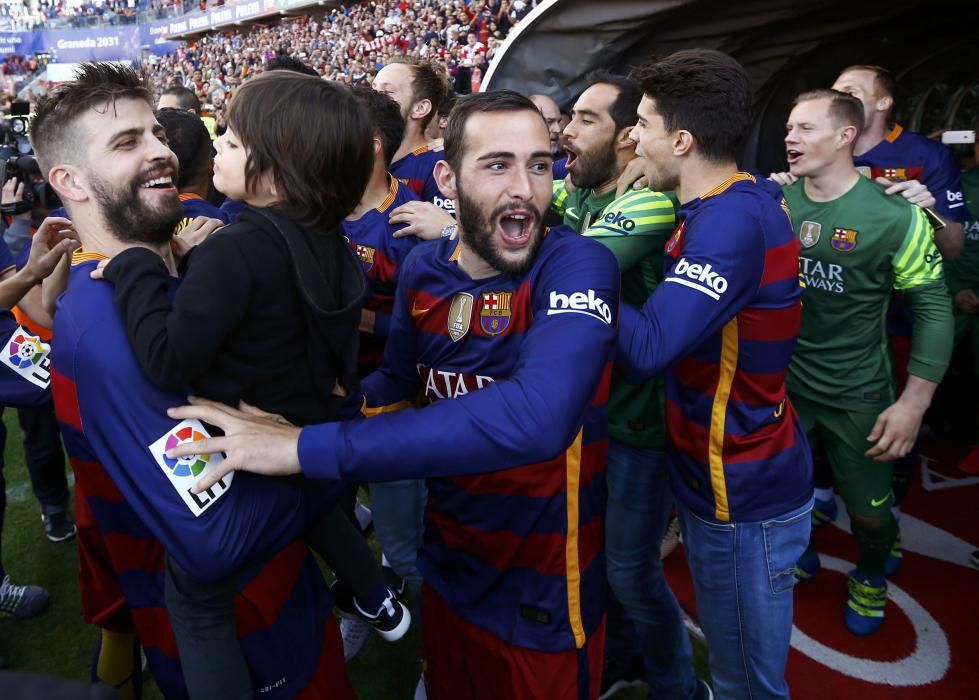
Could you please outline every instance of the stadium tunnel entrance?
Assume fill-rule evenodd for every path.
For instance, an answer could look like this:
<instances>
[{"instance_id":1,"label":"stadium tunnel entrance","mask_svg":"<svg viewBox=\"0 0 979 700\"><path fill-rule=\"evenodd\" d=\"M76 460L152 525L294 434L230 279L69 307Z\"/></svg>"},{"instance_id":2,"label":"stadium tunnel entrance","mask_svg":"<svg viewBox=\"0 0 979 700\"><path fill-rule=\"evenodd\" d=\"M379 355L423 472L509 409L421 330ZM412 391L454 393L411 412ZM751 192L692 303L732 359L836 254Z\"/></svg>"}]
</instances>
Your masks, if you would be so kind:
<instances>
[{"instance_id":1,"label":"stadium tunnel entrance","mask_svg":"<svg viewBox=\"0 0 979 700\"><path fill-rule=\"evenodd\" d=\"M517 26L483 82L482 90L509 88L528 94L549 94L567 111L584 86L587 72L601 68L623 73L651 58L694 47L714 48L730 54L747 67L755 92L755 121L739 160L744 168L765 173L786 169L783 140L784 124L793 98L804 90L831 85L840 69L851 64L878 64L890 69L898 80L897 121L912 130L927 133L940 129L976 129L979 123L979 4L973 0L914 0L886 5L875 0L755 0L748 2L716 0L545 0Z\"/></svg>"}]
</instances>

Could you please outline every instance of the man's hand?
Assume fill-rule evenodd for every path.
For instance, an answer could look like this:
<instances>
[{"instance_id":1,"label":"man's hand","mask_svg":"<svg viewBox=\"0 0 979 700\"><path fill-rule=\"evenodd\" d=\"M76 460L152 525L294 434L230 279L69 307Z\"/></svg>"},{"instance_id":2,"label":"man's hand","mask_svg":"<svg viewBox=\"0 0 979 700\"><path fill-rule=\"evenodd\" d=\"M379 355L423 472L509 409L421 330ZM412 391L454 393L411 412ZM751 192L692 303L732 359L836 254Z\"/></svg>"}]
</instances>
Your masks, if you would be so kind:
<instances>
[{"instance_id":1,"label":"man's hand","mask_svg":"<svg viewBox=\"0 0 979 700\"><path fill-rule=\"evenodd\" d=\"M878 177L874 181L886 187L885 194L890 195L899 193L912 203L924 208L930 208L935 206L936 200L925 185L916 180L907 180L899 182L894 182L884 177Z\"/></svg>"},{"instance_id":2,"label":"man's hand","mask_svg":"<svg viewBox=\"0 0 979 700\"><path fill-rule=\"evenodd\" d=\"M69 219L61 217L47 217L33 236L31 249L25 269L37 284L52 273L64 255L71 253L80 246L77 233Z\"/></svg>"},{"instance_id":3,"label":"man's hand","mask_svg":"<svg viewBox=\"0 0 979 700\"><path fill-rule=\"evenodd\" d=\"M25 188L24 183L19 181L17 177L11 177L3 186L0 192L0 204L5 205L14 204L23 201L24 190Z\"/></svg>"},{"instance_id":4,"label":"man's hand","mask_svg":"<svg viewBox=\"0 0 979 700\"><path fill-rule=\"evenodd\" d=\"M955 307L962 312L968 314L975 314L979 313L979 297L973 289L966 289L957 293L953 299Z\"/></svg>"},{"instance_id":5,"label":"man's hand","mask_svg":"<svg viewBox=\"0 0 979 700\"><path fill-rule=\"evenodd\" d=\"M168 415L175 420L197 419L220 428L225 435L195 442L182 444L167 452L167 456L172 459L196 454L224 453L227 457L193 487L193 493L199 493L211 487L226 474L236 469L272 476L282 476L300 473L298 450L299 429L287 423L284 419L243 404L241 411L213 401L190 397L190 405L168 409Z\"/></svg>"},{"instance_id":6,"label":"man's hand","mask_svg":"<svg viewBox=\"0 0 979 700\"><path fill-rule=\"evenodd\" d=\"M778 172L769 174L768 179L774 182L780 186L789 186L796 183L799 179L798 177L788 172Z\"/></svg>"},{"instance_id":7,"label":"man's hand","mask_svg":"<svg viewBox=\"0 0 979 700\"><path fill-rule=\"evenodd\" d=\"M393 210L388 221L393 224L405 223L405 227L395 232L394 237L416 236L424 240L435 240L439 237L443 228L456 222L452 215L431 203L420 201L410 201Z\"/></svg>"},{"instance_id":8,"label":"man's hand","mask_svg":"<svg viewBox=\"0 0 979 700\"><path fill-rule=\"evenodd\" d=\"M617 199L631 189L642 189L648 185L648 180L645 176L644 171L646 160L640 157L637 157L629 161L617 179L615 199Z\"/></svg>"},{"instance_id":9,"label":"man's hand","mask_svg":"<svg viewBox=\"0 0 979 700\"><path fill-rule=\"evenodd\" d=\"M919 433L923 417L937 388L937 383L910 374L900 398L879 415L867 440L877 443L864 454L879 462L891 461L904 456L912 449Z\"/></svg>"}]
</instances>

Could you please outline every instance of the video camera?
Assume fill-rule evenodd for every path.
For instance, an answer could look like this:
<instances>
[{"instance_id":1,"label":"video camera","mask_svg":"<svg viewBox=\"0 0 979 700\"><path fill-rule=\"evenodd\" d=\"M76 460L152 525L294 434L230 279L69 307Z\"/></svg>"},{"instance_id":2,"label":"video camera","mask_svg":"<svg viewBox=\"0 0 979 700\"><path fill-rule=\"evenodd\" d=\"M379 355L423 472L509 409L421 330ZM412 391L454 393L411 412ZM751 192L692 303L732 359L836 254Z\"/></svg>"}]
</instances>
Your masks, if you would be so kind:
<instances>
[{"instance_id":1,"label":"video camera","mask_svg":"<svg viewBox=\"0 0 979 700\"><path fill-rule=\"evenodd\" d=\"M14 215L29 211L37 204L49 210L61 206L60 200L44 178L27 135L29 123L30 106L28 102L16 101L11 104L10 113L5 124L0 124L0 183L5 184L12 178L16 177L24 185L23 202L0 205L0 212Z\"/></svg>"}]
</instances>

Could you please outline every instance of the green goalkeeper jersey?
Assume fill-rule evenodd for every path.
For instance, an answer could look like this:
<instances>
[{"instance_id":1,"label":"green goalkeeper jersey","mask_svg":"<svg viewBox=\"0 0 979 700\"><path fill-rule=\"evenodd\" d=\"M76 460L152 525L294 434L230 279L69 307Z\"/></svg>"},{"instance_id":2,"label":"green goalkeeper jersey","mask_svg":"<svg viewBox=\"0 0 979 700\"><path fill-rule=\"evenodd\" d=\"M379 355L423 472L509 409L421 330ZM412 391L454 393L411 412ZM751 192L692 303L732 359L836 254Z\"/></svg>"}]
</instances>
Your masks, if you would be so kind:
<instances>
[{"instance_id":1,"label":"green goalkeeper jersey","mask_svg":"<svg viewBox=\"0 0 979 700\"><path fill-rule=\"evenodd\" d=\"M783 189L800 244L800 274L804 288L802 325L797 346L789 368L788 386L790 393L850 411L877 412L895 401L895 384L886 330L886 316L892 289L906 293L916 316L909 373L934 382L941 381L951 350L952 323L950 300L944 284L941 257L934 244L933 231L922 210L899 196L886 196L881 186L861 176L847 193L830 202L812 202L804 191L804 179Z\"/></svg>"},{"instance_id":2,"label":"green goalkeeper jersey","mask_svg":"<svg viewBox=\"0 0 979 700\"><path fill-rule=\"evenodd\" d=\"M628 191L616 200L614 190L599 196L587 189L568 193L562 181L554 181L552 209L562 216L565 224L600 242L612 251L618 262L622 276L621 301L641 308L663 277L663 246L674 230L676 202L674 193L663 194L645 189ZM631 385L613 368L608 407L610 438L631 446L641 448L661 448L665 440L665 425L663 405L663 377L656 377L640 385Z\"/></svg>"}]
</instances>

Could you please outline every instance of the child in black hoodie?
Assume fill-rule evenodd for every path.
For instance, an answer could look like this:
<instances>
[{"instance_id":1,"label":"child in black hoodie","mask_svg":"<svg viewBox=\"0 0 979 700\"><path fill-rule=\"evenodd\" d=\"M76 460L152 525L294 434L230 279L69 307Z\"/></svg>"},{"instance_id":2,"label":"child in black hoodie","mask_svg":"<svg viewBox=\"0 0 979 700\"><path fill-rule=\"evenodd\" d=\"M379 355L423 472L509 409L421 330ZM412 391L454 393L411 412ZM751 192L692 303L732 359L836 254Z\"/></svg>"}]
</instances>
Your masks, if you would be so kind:
<instances>
[{"instance_id":1,"label":"child in black hoodie","mask_svg":"<svg viewBox=\"0 0 979 700\"><path fill-rule=\"evenodd\" d=\"M371 120L351 94L339 85L296 73L278 71L253 78L238 90L228 113L228 130L216 143L214 186L224 194L246 204L236 223L220 230L184 258L182 282L170 299L171 279L160 257L147 249L131 248L112 259L100 272L115 285L115 302L135 353L148 377L162 389L177 390L190 386L195 394L235 406L241 401L300 425L333 420L345 393L357 388L357 339L361 308L368 292L362 269L343 239L338 225L360 200L371 171L374 153ZM231 581L204 584L167 558L167 603L191 696L212 698L249 696L252 690L234 637ZM401 637L411 621L407 610L390 592L364 538L338 506L307 532L307 542L321 554L347 588L353 589L355 607L387 640Z\"/></svg>"}]
</instances>

